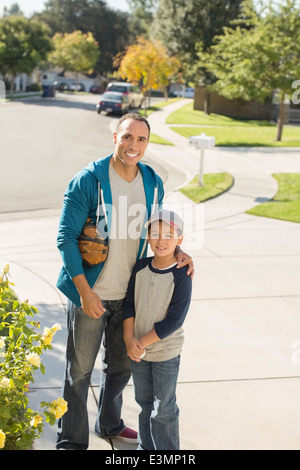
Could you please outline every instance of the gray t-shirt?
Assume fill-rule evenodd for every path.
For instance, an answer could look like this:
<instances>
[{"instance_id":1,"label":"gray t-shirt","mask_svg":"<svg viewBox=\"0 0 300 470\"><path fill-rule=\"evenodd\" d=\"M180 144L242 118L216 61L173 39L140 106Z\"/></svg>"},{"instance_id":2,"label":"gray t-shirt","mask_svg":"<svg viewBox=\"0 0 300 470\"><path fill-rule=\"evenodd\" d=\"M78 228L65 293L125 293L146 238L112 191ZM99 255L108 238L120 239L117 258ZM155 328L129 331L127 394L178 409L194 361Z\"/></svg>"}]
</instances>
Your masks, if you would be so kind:
<instances>
[{"instance_id":1,"label":"gray t-shirt","mask_svg":"<svg viewBox=\"0 0 300 470\"><path fill-rule=\"evenodd\" d=\"M145 217L146 209L146 202L142 176L139 170L135 179L129 183L119 176L110 164L109 171L113 206L111 228L109 236L109 249L108 256L101 274L94 287L94 291L99 296L101 300L117 300L125 298L128 284L134 264L135 265L139 248L141 232Z\"/></svg>"}]
</instances>

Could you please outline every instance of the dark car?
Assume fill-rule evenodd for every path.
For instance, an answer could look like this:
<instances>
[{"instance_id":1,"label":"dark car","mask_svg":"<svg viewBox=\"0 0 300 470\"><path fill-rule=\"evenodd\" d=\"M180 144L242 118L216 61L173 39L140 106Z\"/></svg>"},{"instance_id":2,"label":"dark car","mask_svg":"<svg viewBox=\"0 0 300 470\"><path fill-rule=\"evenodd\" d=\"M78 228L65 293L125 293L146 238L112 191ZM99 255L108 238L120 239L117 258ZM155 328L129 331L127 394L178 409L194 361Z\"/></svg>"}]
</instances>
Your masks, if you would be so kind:
<instances>
[{"instance_id":1,"label":"dark car","mask_svg":"<svg viewBox=\"0 0 300 470\"><path fill-rule=\"evenodd\" d=\"M90 88L89 92L95 94L100 94L101 92L101 91L100 87L99 87L95 85L94 85Z\"/></svg>"},{"instance_id":2,"label":"dark car","mask_svg":"<svg viewBox=\"0 0 300 470\"><path fill-rule=\"evenodd\" d=\"M124 114L128 112L129 108L129 104L128 95L118 92L113 92L105 92L102 96L100 102L96 106L99 115L101 111L105 111L108 113Z\"/></svg>"},{"instance_id":3,"label":"dark car","mask_svg":"<svg viewBox=\"0 0 300 470\"><path fill-rule=\"evenodd\" d=\"M139 87L134 85L130 83L122 82L113 82L109 83L105 91L109 91L120 92L128 95L130 108L132 108L141 107L143 102L143 95L140 90Z\"/></svg>"}]
</instances>

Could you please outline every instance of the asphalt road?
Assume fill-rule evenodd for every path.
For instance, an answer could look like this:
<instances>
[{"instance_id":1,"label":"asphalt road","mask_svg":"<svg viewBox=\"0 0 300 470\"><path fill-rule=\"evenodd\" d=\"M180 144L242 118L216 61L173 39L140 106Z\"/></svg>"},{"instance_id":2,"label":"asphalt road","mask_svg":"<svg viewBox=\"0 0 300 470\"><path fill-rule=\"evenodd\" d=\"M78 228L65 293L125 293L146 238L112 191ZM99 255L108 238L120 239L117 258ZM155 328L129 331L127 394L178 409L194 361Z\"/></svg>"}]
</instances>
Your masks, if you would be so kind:
<instances>
[{"instance_id":1,"label":"asphalt road","mask_svg":"<svg viewBox=\"0 0 300 470\"><path fill-rule=\"evenodd\" d=\"M1 186L0 201L0 214L61 208L64 192L70 179L91 161L106 157L113 151L112 133L109 127L112 119L117 121L118 117L110 116L104 114L98 115L96 111L96 104L99 99L99 95L73 95L57 94L55 98L37 98L8 102L0 106L0 134L1 138L0 155L0 182Z\"/></svg>"}]
</instances>

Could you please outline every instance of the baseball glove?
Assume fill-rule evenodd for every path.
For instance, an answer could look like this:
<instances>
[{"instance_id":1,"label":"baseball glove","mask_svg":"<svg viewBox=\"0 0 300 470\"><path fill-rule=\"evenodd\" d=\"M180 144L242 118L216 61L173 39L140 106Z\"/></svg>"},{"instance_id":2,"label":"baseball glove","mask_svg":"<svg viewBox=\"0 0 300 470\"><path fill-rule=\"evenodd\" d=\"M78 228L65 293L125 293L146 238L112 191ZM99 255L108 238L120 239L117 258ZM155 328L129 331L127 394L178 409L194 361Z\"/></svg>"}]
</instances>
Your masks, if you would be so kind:
<instances>
[{"instance_id":1,"label":"baseball glove","mask_svg":"<svg viewBox=\"0 0 300 470\"><path fill-rule=\"evenodd\" d=\"M84 264L90 267L95 266L105 261L107 257L108 253L108 243L101 235L97 230L96 226L89 217L83 227L82 231L78 240L79 248Z\"/></svg>"}]
</instances>

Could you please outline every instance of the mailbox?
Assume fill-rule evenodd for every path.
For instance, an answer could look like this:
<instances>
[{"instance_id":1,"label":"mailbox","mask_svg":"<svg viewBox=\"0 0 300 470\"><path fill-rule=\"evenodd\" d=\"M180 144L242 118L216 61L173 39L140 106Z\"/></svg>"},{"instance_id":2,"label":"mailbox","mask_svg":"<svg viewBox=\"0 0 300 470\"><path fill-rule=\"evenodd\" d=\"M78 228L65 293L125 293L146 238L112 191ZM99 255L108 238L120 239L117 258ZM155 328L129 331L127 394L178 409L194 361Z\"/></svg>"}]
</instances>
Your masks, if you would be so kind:
<instances>
[{"instance_id":1,"label":"mailbox","mask_svg":"<svg viewBox=\"0 0 300 470\"><path fill-rule=\"evenodd\" d=\"M215 145L215 137L208 136L207 137L205 133L200 134L202 135L195 136L191 136L189 140L190 145L195 146L195 148L200 149L210 149L214 147Z\"/></svg>"},{"instance_id":2,"label":"mailbox","mask_svg":"<svg viewBox=\"0 0 300 470\"><path fill-rule=\"evenodd\" d=\"M207 136L205 135L207 134L203 133L201 135L195 136L191 136L189 139L189 144L193 146L197 149L200 149L200 159L199 180L199 185L203 187L203 175L204 157L204 153L205 149L210 149L214 148L215 144L215 137L211 136Z\"/></svg>"}]
</instances>

